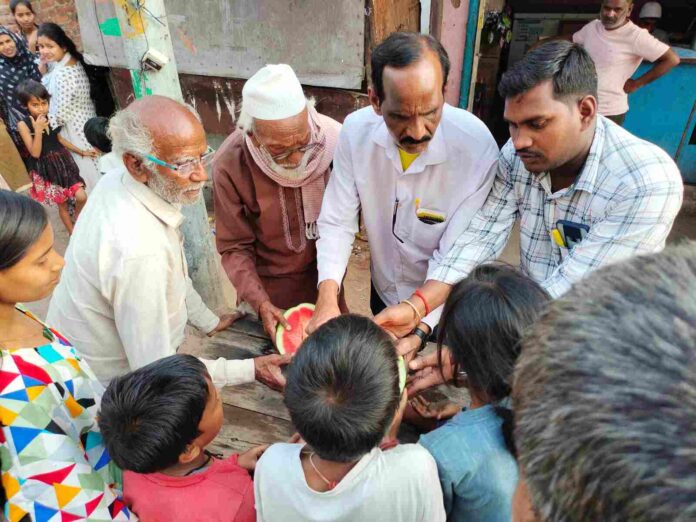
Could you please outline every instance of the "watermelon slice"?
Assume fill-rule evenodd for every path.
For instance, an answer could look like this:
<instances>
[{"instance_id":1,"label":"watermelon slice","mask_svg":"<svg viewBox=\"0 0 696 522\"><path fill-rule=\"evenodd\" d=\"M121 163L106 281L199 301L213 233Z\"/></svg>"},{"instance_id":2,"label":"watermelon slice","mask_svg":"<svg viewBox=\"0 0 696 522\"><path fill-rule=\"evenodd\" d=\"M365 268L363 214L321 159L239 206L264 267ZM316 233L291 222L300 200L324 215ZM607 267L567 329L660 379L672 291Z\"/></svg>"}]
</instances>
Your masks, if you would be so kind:
<instances>
[{"instance_id":1,"label":"watermelon slice","mask_svg":"<svg viewBox=\"0 0 696 522\"><path fill-rule=\"evenodd\" d=\"M398 363L399 385L399 390L402 394L406 384L407 373L405 360L404 360L403 356L399 355L398 358Z\"/></svg>"},{"instance_id":2,"label":"watermelon slice","mask_svg":"<svg viewBox=\"0 0 696 522\"><path fill-rule=\"evenodd\" d=\"M315 308L313 304L304 303L285 311L284 316L290 325L292 330L287 330L280 324L277 325L275 343L278 350L281 354L292 354L296 352L306 337L305 329L313 315Z\"/></svg>"}]
</instances>

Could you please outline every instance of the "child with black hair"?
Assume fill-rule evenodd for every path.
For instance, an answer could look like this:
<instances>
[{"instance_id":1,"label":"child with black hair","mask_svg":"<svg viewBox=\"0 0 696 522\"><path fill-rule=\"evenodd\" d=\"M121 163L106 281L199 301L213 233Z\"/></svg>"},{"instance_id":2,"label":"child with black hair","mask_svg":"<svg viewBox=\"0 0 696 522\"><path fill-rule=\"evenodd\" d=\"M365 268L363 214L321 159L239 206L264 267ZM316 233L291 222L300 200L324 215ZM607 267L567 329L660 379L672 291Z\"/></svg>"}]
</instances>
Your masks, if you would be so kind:
<instances>
[{"instance_id":1,"label":"child with black hair","mask_svg":"<svg viewBox=\"0 0 696 522\"><path fill-rule=\"evenodd\" d=\"M456 381L460 376L471 397L470 407L461 411L441 427L421 437L419 443L433 455L437 463L448 520L482 522L511 520L512 499L518 480L518 475L513 438L513 420L509 402L514 367L519 354L521 338L525 330L532 325L550 300L548 294L535 282L514 269L500 264L480 265L466 278L454 286L445 304L439 325L437 358L440 362L440 372Z\"/></svg>"},{"instance_id":2,"label":"child with black hair","mask_svg":"<svg viewBox=\"0 0 696 522\"><path fill-rule=\"evenodd\" d=\"M109 119L105 117L97 116L87 120L84 126L84 131L85 137L88 142L99 155L98 160L98 167L101 175L105 175L109 170L124 166L121 160L116 154L112 152L112 143L108 131Z\"/></svg>"},{"instance_id":3,"label":"child with black hair","mask_svg":"<svg viewBox=\"0 0 696 522\"><path fill-rule=\"evenodd\" d=\"M30 0L10 0L9 6L10 10L19 29L19 33L30 51L35 54L38 54L37 50L38 26L36 23L36 14L31 4Z\"/></svg>"},{"instance_id":4,"label":"child with black hair","mask_svg":"<svg viewBox=\"0 0 696 522\"><path fill-rule=\"evenodd\" d=\"M388 334L367 318L349 314L330 320L307 338L289 366L284 400L296 429L306 444L275 444L268 448L257 464L254 481L258 521L388 521L392 522L419 521L437 522L446 520L434 460L423 448L415 444L402 444L383 452L378 445L388 431L395 432L407 400L399 369L399 357Z\"/></svg>"},{"instance_id":5,"label":"child with black hair","mask_svg":"<svg viewBox=\"0 0 696 522\"><path fill-rule=\"evenodd\" d=\"M28 112L27 116L17 124L18 133L28 153L25 158L25 163L32 181L32 187L29 193L32 198L39 202L58 205L59 215L68 233L72 233L74 225L68 209L68 200L75 199L74 219L76 221L87 200L84 181L81 177L79 169L69 151L78 149L60 134L60 127L52 128L48 120L50 96L47 90L41 83L34 80L26 80L17 87L17 97Z\"/></svg>"},{"instance_id":6,"label":"child with black hair","mask_svg":"<svg viewBox=\"0 0 696 522\"><path fill-rule=\"evenodd\" d=\"M124 501L143 520L161 520L169 522L199 520L255 522L253 486L249 471L253 470L265 446L256 447L242 454L223 459L205 449L219 433L223 423L223 410L221 398L202 362L192 355L176 354L159 360L111 381L102 399L98 422L106 446L114 462L124 470Z\"/></svg>"}]
</instances>

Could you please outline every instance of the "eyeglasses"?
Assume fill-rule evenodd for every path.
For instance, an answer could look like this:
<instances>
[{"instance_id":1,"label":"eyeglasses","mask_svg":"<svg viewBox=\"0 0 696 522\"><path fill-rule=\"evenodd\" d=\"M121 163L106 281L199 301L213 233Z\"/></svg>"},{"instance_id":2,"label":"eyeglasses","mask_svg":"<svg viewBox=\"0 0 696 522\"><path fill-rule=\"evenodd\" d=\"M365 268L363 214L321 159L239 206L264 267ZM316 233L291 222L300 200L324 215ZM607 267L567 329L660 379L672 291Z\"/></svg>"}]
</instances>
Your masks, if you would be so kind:
<instances>
[{"instance_id":1,"label":"eyeglasses","mask_svg":"<svg viewBox=\"0 0 696 522\"><path fill-rule=\"evenodd\" d=\"M168 163L152 155L147 155L144 157L158 165L165 167L175 172L180 178L187 178L191 176L196 169L200 166L204 168L210 164L214 156L215 151L212 147L208 146L205 153L197 159L194 159L178 165Z\"/></svg>"},{"instance_id":2,"label":"eyeglasses","mask_svg":"<svg viewBox=\"0 0 696 522\"><path fill-rule=\"evenodd\" d=\"M265 145L260 144L260 148L263 148L266 153L270 156L272 160L276 162L281 161L286 159L296 152L305 153L311 150L318 145L316 143L311 143L298 147L289 149L282 153L274 155L269 151Z\"/></svg>"}]
</instances>

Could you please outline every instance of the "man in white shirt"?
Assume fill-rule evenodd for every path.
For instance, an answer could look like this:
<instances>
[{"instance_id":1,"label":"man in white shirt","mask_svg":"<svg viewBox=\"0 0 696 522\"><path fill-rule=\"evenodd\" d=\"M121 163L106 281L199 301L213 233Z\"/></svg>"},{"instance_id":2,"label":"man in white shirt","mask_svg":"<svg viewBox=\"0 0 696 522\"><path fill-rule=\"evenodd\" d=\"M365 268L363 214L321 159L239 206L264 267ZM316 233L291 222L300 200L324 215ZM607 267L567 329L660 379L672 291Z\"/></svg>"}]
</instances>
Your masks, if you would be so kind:
<instances>
[{"instance_id":1,"label":"man in white shirt","mask_svg":"<svg viewBox=\"0 0 696 522\"><path fill-rule=\"evenodd\" d=\"M339 314L338 294L348 263L355 234L358 230L358 213L362 210L370 246L372 287L371 308L375 315L387 305L415 299L412 294L426 279L428 273L437 268L443 256L486 199L494 177L498 149L492 135L481 121L468 112L445 104L444 97L449 65L446 51L435 38L415 33L394 33L376 47L372 55L372 84L369 90L371 105L348 116L344 123L334 157L334 170L327 187L318 224L319 228L318 252L319 294L314 317L308 328L309 334L327 320ZM413 334L402 341L410 350L418 349L437 324L441 312L438 308L422 314Z\"/></svg>"},{"instance_id":2,"label":"man in white shirt","mask_svg":"<svg viewBox=\"0 0 696 522\"><path fill-rule=\"evenodd\" d=\"M212 335L230 326L238 316L234 314L218 317L208 309L193 287L189 277L179 227L184 219L180 205L193 203L198 199L207 176L205 168L214 154L207 146L205 132L198 118L190 108L166 97L152 96L136 101L112 118L110 125L114 151L123 158L123 167L105 175L92 194L72 237L65 256L66 266L49 306L48 321L72 342L102 382L107 383L114 377L176 352L183 340L185 324L189 322L203 332ZM278 365L288 361L283 357L273 355L241 361L204 360L217 387L258 380L276 387L282 379Z\"/></svg>"}]
</instances>

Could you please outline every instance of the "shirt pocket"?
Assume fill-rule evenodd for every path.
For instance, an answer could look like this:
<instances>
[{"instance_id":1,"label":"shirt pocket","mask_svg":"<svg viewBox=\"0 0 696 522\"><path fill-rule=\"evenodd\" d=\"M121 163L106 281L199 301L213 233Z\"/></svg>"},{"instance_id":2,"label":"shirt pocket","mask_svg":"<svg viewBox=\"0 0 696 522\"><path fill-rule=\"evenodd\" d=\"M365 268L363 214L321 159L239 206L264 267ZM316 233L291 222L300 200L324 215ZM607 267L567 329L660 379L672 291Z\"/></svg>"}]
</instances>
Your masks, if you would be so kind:
<instances>
[{"instance_id":1,"label":"shirt pocket","mask_svg":"<svg viewBox=\"0 0 696 522\"><path fill-rule=\"evenodd\" d=\"M440 223L426 223L419 220L414 211L409 218L411 222L409 228L409 241L421 249L430 253L434 251L438 248L441 239L446 229L448 221L447 216L443 213L445 220Z\"/></svg>"}]
</instances>

